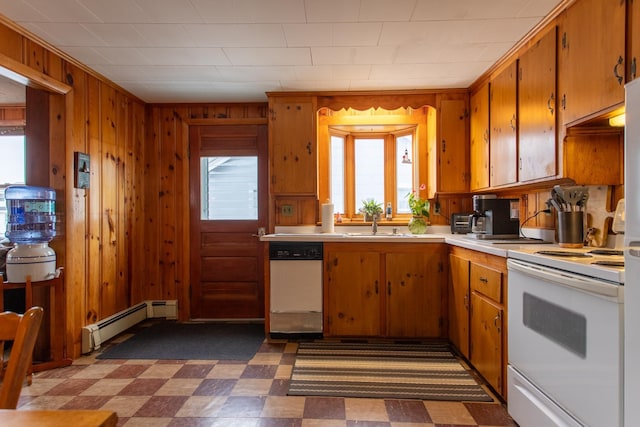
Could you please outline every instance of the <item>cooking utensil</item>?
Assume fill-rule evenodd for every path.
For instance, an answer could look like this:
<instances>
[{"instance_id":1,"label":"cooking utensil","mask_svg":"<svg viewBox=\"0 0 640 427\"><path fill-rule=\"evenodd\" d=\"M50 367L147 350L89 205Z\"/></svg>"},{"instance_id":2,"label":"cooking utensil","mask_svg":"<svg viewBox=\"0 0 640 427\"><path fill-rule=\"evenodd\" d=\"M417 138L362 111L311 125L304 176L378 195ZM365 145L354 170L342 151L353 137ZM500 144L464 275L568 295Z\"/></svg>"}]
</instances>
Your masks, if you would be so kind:
<instances>
[{"instance_id":1,"label":"cooking utensil","mask_svg":"<svg viewBox=\"0 0 640 427\"><path fill-rule=\"evenodd\" d=\"M551 191L551 199L553 203L552 203L558 212L561 212L565 210L565 205L564 201L561 197L556 188L559 186L555 186Z\"/></svg>"},{"instance_id":2,"label":"cooking utensil","mask_svg":"<svg viewBox=\"0 0 640 427\"><path fill-rule=\"evenodd\" d=\"M577 205L580 209L581 210L585 211L586 210L586 206L589 196L588 192L586 193L584 193L582 198L578 203L577 201Z\"/></svg>"},{"instance_id":3,"label":"cooking utensil","mask_svg":"<svg viewBox=\"0 0 640 427\"><path fill-rule=\"evenodd\" d=\"M561 205L563 207L562 211L567 210L566 201L563 188L559 185L554 185L553 190L557 196L557 200Z\"/></svg>"},{"instance_id":4,"label":"cooking utensil","mask_svg":"<svg viewBox=\"0 0 640 427\"><path fill-rule=\"evenodd\" d=\"M559 203L558 203L554 197L553 197L549 199L549 203L555 208L557 212L563 211L562 210Z\"/></svg>"},{"instance_id":5,"label":"cooking utensil","mask_svg":"<svg viewBox=\"0 0 640 427\"><path fill-rule=\"evenodd\" d=\"M568 203L570 211L575 211L579 201L580 202L583 200L584 194L588 194L588 189L583 186L578 186L574 187L570 187L563 189L563 199Z\"/></svg>"}]
</instances>

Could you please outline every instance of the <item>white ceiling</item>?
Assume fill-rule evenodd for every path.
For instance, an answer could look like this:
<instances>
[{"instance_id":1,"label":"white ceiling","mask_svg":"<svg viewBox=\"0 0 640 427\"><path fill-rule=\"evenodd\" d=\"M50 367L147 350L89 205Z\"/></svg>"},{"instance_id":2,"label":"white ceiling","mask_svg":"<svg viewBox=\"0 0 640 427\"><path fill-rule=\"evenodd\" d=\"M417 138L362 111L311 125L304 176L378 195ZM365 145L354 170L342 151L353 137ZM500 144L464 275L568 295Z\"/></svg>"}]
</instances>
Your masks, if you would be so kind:
<instances>
[{"instance_id":1,"label":"white ceiling","mask_svg":"<svg viewBox=\"0 0 640 427\"><path fill-rule=\"evenodd\" d=\"M177 0L0 0L0 13L147 102L238 102L265 101L267 91L336 91L467 88L557 5L561 0Z\"/></svg>"}]
</instances>

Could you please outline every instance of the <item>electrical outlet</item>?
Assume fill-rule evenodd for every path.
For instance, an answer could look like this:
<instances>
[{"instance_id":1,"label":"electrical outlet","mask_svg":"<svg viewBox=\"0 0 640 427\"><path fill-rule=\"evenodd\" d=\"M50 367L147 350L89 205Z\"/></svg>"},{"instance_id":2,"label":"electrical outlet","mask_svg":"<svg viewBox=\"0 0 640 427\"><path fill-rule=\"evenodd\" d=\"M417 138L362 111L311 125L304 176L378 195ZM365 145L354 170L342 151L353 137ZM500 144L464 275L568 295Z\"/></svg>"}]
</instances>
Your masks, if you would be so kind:
<instances>
[{"instance_id":1,"label":"electrical outlet","mask_svg":"<svg viewBox=\"0 0 640 427\"><path fill-rule=\"evenodd\" d=\"M440 204L439 202L435 202L434 207L434 214L439 215L440 215L441 210L440 209Z\"/></svg>"},{"instance_id":2,"label":"electrical outlet","mask_svg":"<svg viewBox=\"0 0 640 427\"><path fill-rule=\"evenodd\" d=\"M293 216L293 214L294 210L293 205L287 204L286 205L282 205L281 210L281 215L284 216L289 216L287 217Z\"/></svg>"}]
</instances>

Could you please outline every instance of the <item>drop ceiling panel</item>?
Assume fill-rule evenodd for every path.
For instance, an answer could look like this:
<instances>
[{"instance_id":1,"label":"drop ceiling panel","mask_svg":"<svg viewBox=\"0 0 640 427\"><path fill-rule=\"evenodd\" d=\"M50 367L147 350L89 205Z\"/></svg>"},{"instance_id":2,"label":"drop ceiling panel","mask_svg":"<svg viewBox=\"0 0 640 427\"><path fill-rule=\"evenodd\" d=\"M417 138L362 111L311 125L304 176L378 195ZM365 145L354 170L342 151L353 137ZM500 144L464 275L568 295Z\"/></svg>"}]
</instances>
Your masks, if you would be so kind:
<instances>
[{"instance_id":1,"label":"drop ceiling panel","mask_svg":"<svg viewBox=\"0 0 640 427\"><path fill-rule=\"evenodd\" d=\"M287 47L287 43L283 30L283 26L279 24L252 24L248 25L242 24L187 24L183 26L189 34L195 45L201 47Z\"/></svg>"},{"instance_id":2,"label":"drop ceiling panel","mask_svg":"<svg viewBox=\"0 0 640 427\"><path fill-rule=\"evenodd\" d=\"M266 101L265 91L465 88L474 81L563 0L552 0L260 0L0 0L0 12L29 31L148 102L197 102Z\"/></svg>"}]
</instances>

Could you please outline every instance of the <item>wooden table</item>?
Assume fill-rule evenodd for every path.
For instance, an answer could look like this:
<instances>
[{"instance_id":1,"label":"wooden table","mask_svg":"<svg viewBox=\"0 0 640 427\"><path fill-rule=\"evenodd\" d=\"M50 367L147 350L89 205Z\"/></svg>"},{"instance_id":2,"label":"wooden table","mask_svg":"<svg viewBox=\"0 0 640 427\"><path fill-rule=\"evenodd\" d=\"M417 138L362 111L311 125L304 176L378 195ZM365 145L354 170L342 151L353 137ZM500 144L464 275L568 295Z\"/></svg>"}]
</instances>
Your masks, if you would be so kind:
<instances>
[{"instance_id":1,"label":"wooden table","mask_svg":"<svg viewBox=\"0 0 640 427\"><path fill-rule=\"evenodd\" d=\"M117 415L115 412L106 410L0 410L0 426L7 427L28 427L32 426L43 427L114 427L117 425Z\"/></svg>"}]
</instances>

